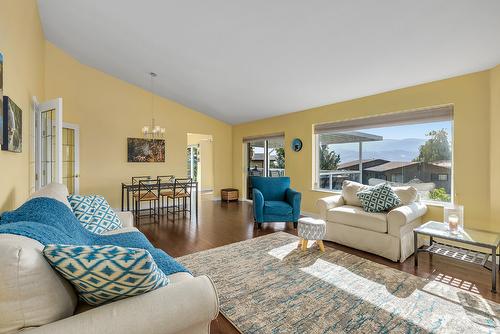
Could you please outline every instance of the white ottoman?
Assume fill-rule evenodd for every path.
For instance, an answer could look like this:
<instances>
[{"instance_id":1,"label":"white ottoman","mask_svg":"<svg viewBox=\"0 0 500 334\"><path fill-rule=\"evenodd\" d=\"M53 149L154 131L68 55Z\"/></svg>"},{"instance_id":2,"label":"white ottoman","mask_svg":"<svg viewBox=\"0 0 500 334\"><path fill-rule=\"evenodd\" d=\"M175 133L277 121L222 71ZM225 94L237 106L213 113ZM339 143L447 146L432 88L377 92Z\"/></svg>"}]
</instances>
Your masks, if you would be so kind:
<instances>
[{"instance_id":1,"label":"white ottoman","mask_svg":"<svg viewBox=\"0 0 500 334\"><path fill-rule=\"evenodd\" d=\"M315 240L319 247L322 252L324 252L324 248L323 239L325 235L326 231L326 224L324 220L311 218L312 217L303 217L298 220L298 235L301 239L300 238L299 245L303 251L307 249L308 240Z\"/></svg>"}]
</instances>

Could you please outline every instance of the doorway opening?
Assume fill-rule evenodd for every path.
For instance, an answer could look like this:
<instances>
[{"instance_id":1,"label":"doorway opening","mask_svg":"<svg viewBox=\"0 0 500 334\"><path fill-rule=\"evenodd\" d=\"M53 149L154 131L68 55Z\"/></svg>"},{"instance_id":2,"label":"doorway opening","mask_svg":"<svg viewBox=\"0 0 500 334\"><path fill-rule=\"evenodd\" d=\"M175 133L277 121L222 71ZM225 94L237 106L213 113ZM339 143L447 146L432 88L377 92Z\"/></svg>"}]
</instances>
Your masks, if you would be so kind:
<instances>
[{"instance_id":1,"label":"doorway opening","mask_svg":"<svg viewBox=\"0 0 500 334\"><path fill-rule=\"evenodd\" d=\"M213 146L213 135L203 134L187 133L187 175L199 183L199 188L201 193L212 193L214 189L214 169Z\"/></svg>"}]
</instances>

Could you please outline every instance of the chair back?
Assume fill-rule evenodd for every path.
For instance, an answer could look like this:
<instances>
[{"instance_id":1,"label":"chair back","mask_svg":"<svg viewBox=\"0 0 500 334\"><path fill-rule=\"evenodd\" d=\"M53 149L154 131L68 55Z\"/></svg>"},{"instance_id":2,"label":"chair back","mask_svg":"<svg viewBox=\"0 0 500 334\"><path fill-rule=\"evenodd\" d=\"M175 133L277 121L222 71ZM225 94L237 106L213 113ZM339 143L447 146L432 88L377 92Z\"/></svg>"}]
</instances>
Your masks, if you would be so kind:
<instances>
[{"instance_id":1,"label":"chair back","mask_svg":"<svg viewBox=\"0 0 500 334\"><path fill-rule=\"evenodd\" d=\"M251 181L252 187L258 189L263 195L265 201L284 201L285 197L286 189L290 188L290 177L271 177L251 176Z\"/></svg>"},{"instance_id":2,"label":"chair back","mask_svg":"<svg viewBox=\"0 0 500 334\"><path fill-rule=\"evenodd\" d=\"M193 184L192 178L176 178L174 184L174 196L176 196L180 194L185 194L191 197L191 193Z\"/></svg>"},{"instance_id":3,"label":"chair back","mask_svg":"<svg viewBox=\"0 0 500 334\"><path fill-rule=\"evenodd\" d=\"M149 180L152 178L149 176L136 176L131 178L132 182L132 185L138 185L139 183L139 181L144 180Z\"/></svg>"},{"instance_id":4,"label":"chair back","mask_svg":"<svg viewBox=\"0 0 500 334\"><path fill-rule=\"evenodd\" d=\"M173 183L175 179L175 176L173 175L163 175L161 176L157 176L157 180L160 180L160 183L164 183L171 182Z\"/></svg>"},{"instance_id":5,"label":"chair back","mask_svg":"<svg viewBox=\"0 0 500 334\"><path fill-rule=\"evenodd\" d=\"M160 189L160 184L159 180L150 179L148 180L139 180L138 196L139 200L144 200L148 198L153 198L152 194L154 197L158 198Z\"/></svg>"}]
</instances>

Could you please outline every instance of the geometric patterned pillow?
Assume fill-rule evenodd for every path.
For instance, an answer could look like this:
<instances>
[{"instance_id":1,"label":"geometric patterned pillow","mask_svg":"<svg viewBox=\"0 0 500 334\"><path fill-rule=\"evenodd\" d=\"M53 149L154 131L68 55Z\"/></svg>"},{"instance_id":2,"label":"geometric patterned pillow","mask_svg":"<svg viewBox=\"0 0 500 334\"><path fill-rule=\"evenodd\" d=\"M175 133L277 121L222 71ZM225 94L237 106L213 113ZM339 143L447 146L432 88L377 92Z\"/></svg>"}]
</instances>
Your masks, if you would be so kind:
<instances>
[{"instance_id":1,"label":"geometric patterned pillow","mask_svg":"<svg viewBox=\"0 0 500 334\"><path fill-rule=\"evenodd\" d=\"M81 300L91 305L98 305L145 293L167 285L170 281L157 266L149 252L143 249L133 248L127 248L111 245L93 246L46 245L42 253L54 269L55 269L75 287Z\"/></svg>"},{"instance_id":2,"label":"geometric patterned pillow","mask_svg":"<svg viewBox=\"0 0 500 334\"><path fill-rule=\"evenodd\" d=\"M364 210L368 212L380 212L387 211L391 209L400 205L401 201L389 185L385 183L382 183L365 190L357 192L356 194L362 205Z\"/></svg>"},{"instance_id":3,"label":"geometric patterned pillow","mask_svg":"<svg viewBox=\"0 0 500 334\"><path fill-rule=\"evenodd\" d=\"M122 224L115 212L104 198L104 197L97 195L81 196L83 195L71 195L67 197L76 217L85 228L90 231L97 234L101 234L105 232L122 228Z\"/></svg>"}]
</instances>

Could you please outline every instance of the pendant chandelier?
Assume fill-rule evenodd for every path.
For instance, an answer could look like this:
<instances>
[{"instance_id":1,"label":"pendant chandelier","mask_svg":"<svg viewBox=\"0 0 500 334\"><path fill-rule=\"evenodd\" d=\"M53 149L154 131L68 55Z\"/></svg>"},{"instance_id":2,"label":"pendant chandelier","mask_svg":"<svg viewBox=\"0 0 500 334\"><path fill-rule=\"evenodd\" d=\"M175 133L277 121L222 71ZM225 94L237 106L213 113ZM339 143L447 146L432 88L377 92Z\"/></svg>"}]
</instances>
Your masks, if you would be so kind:
<instances>
[{"instance_id":1,"label":"pendant chandelier","mask_svg":"<svg viewBox=\"0 0 500 334\"><path fill-rule=\"evenodd\" d=\"M154 79L157 75L156 73L152 72L149 73L149 74L151 78L151 122L149 126L147 125L142 127L142 131L143 135L145 138L156 139L163 138L165 134L165 128L163 128L158 125L156 125L154 117Z\"/></svg>"}]
</instances>

